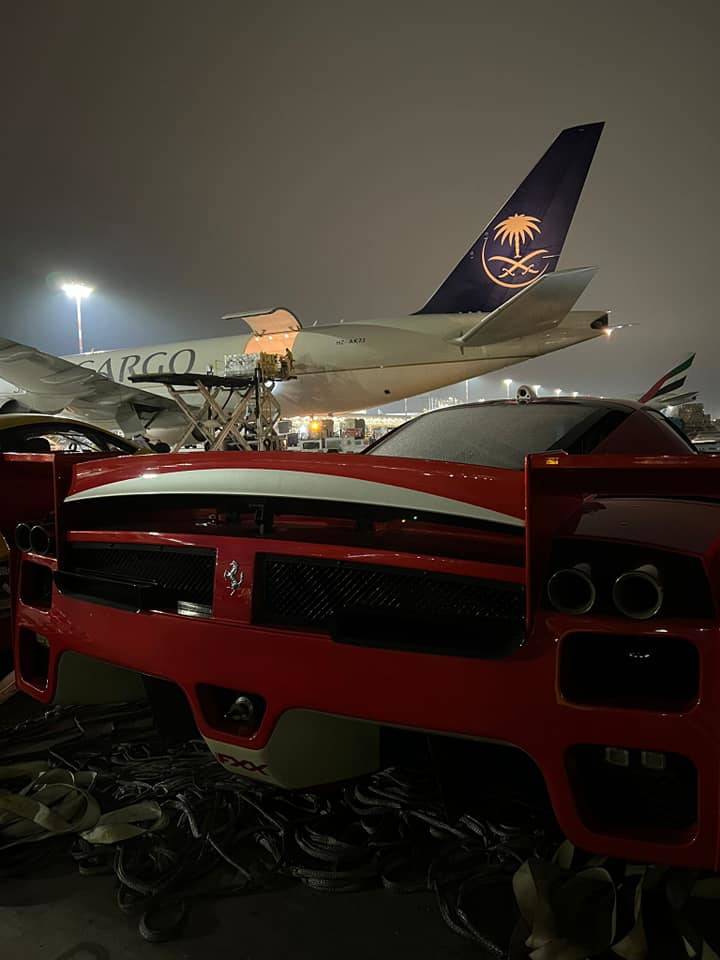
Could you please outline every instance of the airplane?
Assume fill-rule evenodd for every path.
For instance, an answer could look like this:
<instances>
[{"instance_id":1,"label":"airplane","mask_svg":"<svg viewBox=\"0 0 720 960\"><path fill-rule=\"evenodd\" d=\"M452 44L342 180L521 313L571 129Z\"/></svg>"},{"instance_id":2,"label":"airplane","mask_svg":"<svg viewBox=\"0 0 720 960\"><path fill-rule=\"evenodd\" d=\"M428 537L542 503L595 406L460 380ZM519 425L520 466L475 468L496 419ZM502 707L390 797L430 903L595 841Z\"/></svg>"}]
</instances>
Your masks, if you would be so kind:
<instances>
[{"instance_id":1,"label":"airplane","mask_svg":"<svg viewBox=\"0 0 720 960\"><path fill-rule=\"evenodd\" d=\"M174 402L158 384L136 386L130 378L159 372L231 374L240 359L252 353L292 354L295 378L274 385L283 416L339 414L387 404L485 374L609 333L607 311L572 310L596 271L592 267L555 271L604 124L595 122L563 130L425 305L410 316L304 327L290 310L279 308L230 314L224 319L244 322L251 332L126 350L101 351L59 358L9 339L0 339L0 377L13 387L0 397L0 412L31 410L46 413L63 413L120 429L123 433L169 439L187 424Z\"/></svg>"}]
</instances>

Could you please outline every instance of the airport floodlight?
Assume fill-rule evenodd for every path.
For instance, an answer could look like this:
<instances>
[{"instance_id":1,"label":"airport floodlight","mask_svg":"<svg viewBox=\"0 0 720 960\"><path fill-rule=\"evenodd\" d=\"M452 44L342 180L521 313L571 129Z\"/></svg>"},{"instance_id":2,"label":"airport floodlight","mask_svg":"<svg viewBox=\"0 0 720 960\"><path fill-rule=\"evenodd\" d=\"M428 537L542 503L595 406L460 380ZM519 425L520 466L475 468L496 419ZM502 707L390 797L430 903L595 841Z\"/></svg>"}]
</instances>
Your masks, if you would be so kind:
<instances>
[{"instance_id":1,"label":"airport floodlight","mask_svg":"<svg viewBox=\"0 0 720 960\"><path fill-rule=\"evenodd\" d=\"M510 397L510 388L513 382L512 378L507 378L503 380L503 384L505 385L506 389L506 393L508 400Z\"/></svg>"},{"instance_id":2,"label":"airport floodlight","mask_svg":"<svg viewBox=\"0 0 720 960\"><path fill-rule=\"evenodd\" d=\"M563 392L561 388L555 388L554 392L556 396L558 396L559 397L562 393Z\"/></svg>"},{"instance_id":3,"label":"airport floodlight","mask_svg":"<svg viewBox=\"0 0 720 960\"><path fill-rule=\"evenodd\" d=\"M86 284L77 282L67 282L61 285L61 289L69 298L75 302L78 339L79 353L83 354L82 314L81 302L92 294L94 288Z\"/></svg>"},{"instance_id":4,"label":"airport floodlight","mask_svg":"<svg viewBox=\"0 0 720 960\"><path fill-rule=\"evenodd\" d=\"M94 288L86 284L73 282L63 283L61 288L66 295L72 299L85 299L93 292Z\"/></svg>"}]
</instances>

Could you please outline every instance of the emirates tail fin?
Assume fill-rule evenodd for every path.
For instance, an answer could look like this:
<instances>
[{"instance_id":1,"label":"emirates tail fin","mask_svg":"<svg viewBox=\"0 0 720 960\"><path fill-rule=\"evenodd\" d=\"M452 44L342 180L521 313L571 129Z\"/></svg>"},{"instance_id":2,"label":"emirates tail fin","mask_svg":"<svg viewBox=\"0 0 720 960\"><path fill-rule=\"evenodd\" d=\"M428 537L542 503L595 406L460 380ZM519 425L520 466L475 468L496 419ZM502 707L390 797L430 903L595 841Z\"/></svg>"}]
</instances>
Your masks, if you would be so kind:
<instances>
[{"instance_id":1,"label":"emirates tail fin","mask_svg":"<svg viewBox=\"0 0 720 960\"><path fill-rule=\"evenodd\" d=\"M647 404L657 408L671 405L676 402L687 402L697 396L697 392L680 394L679 392L685 384L688 372L697 354L693 353L682 362L674 367L653 384L639 399L640 403Z\"/></svg>"}]
</instances>

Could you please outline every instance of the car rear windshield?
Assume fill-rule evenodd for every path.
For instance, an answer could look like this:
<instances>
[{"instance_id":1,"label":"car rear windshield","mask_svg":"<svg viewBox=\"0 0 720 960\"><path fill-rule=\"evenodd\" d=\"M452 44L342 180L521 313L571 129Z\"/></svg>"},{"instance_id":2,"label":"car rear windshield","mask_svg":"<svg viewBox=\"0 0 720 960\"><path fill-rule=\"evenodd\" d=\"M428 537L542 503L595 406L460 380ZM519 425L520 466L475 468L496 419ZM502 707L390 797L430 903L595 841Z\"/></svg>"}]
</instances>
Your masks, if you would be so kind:
<instances>
[{"instance_id":1,"label":"car rear windshield","mask_svg":"<svg viewBox=\"0 0 720 960\"><path fill-rule=\"evenodd\" d=\"M521 470L527 454L569 449L591 426L603 418L605 409L586 404L554 402L550 404L489 403L447 408L419 417L384 437L367 452L373 455L458 462ZM595 445L603 438L601 430L594 440Z\"/></svg>"}]
</instances>

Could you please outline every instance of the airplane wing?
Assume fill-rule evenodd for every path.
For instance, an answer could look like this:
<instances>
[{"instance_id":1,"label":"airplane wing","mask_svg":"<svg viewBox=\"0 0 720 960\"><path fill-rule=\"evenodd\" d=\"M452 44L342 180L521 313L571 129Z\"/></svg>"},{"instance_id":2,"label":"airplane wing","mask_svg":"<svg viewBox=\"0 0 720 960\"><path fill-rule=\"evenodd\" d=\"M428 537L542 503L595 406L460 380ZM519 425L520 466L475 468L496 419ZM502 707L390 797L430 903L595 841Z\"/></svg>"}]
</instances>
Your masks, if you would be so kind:
<instances>
[{"instance_id":1,"label":"airplane wing","mask_svg":"<svg viewBox=\"0 0 720 960\"><path fill-rule=\"evenodd\" d=\"M302 328L297 317L290 311L284 308L276 308L271 310L223 315L222 320L234 320L241 319L247 324L255 335L273 334L289 332L299 332Z\"/></svg>"},{"instance_id":2,"label":"airplane wing","mask_svg":"<svg viewBox=\"0 0 720 960\"><path fill-rule=\"evenodd\" d=\"M17 388L17 392L0 395L0 410L9 404L24 409L51 414L67 412L101 421L116 422L123 431L131 435L141 433L158 414L168 411L178 412L172 399L156 395L132 386L117 383L92 370L9 339L0 338L0 378Z\"/></svg>"},{"instance_id":3,"label":"airplane wing","mask_svg":"<svg viewBox=\"0 0 720 960\"><path fill-rule=\"evenodd\" d=\"M587 267L545 274L534 283L519 292L492 312L485 315L466 332L451 342L463 347L478 347L544 332L558 326L572 309L596 272L596 267ZM605 312L597 314L599 318L605 316Z\"/></svg>"}]
</instances>

